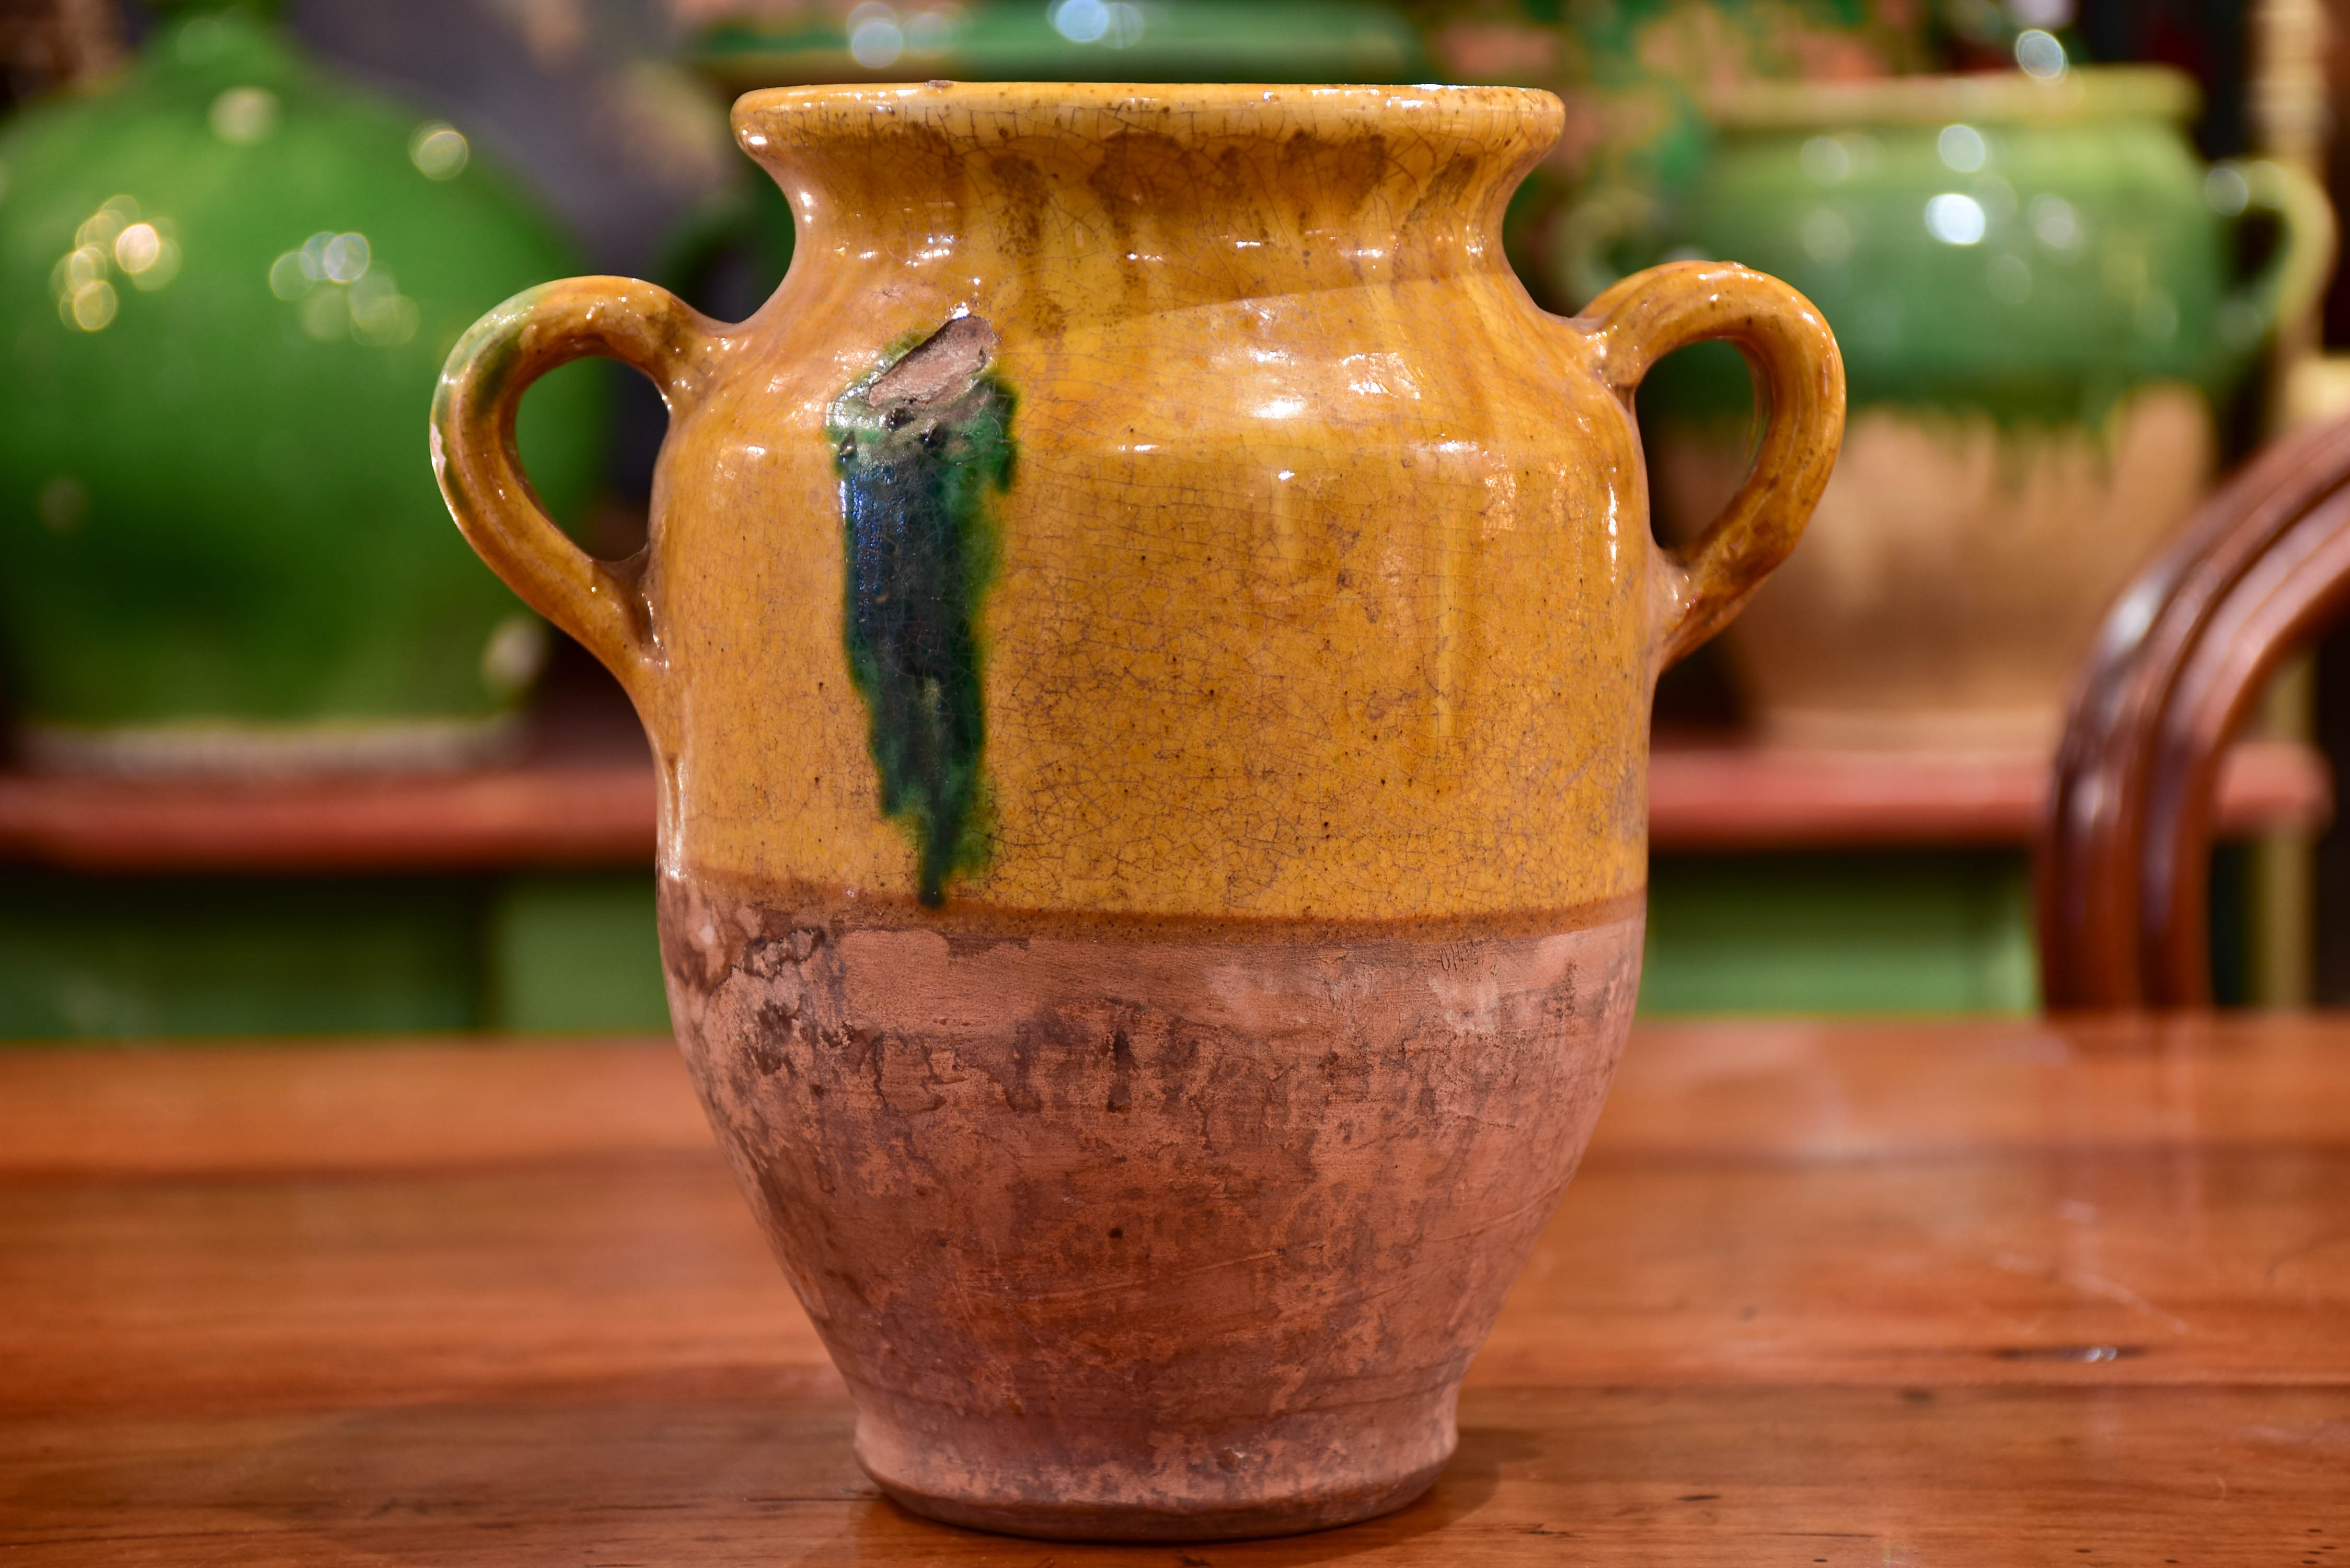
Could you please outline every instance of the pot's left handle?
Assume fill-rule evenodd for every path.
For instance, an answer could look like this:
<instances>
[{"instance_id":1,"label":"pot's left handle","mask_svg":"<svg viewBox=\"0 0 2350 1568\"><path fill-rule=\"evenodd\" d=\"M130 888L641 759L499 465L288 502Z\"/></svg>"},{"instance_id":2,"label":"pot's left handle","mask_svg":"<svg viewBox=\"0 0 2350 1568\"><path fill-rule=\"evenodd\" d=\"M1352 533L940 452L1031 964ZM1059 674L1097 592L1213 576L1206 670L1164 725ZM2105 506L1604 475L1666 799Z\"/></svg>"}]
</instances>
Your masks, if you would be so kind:
<instances>
[{"instance_id":1,"label":"pot's left handle","mask_svg":"<svg viewBox=\"0 0 2350 1568\"><path fill-rule=\"evenodd\" d=\"M1840 447L1846 414L1846 380L1839 350L1825 319L1808 299L1785 283L1731 263L1686 262L1654 267L1625 279L1592 300L1576 324L1587 335L1601 378L1628 399L1658 359L1700 340L1725 340L1740 349L1753 369L1769 420L1752 472L1720 515L1685 549L1659 552L1652 582L1652 671L1659 671L1701 644L1729 621L1795 544L1827 483Z\"/></svg>"},{"instance_id":2,"label":"pot's left handle","mask_svg":"<svg viewBox=\"0 0 2350 1568\"><path fill-rule=\"evenodd\" d=\"M716 326L658 286L618 277L582 277L541 286L516 296L481 318L453 348L437 387L430 428L432 460L445 501L459 528L488 565L525 601L585 646L613 671L649 721L660 709L660 649L650 607L640 587L641 562L600 562L582 551L548 515L521 470L515 419L523 392L538 378L567 362L594 354L617 358L644 373L660 389L673 418L705 377L707 360L721 340Z\"/></svg>"}]
</instances>

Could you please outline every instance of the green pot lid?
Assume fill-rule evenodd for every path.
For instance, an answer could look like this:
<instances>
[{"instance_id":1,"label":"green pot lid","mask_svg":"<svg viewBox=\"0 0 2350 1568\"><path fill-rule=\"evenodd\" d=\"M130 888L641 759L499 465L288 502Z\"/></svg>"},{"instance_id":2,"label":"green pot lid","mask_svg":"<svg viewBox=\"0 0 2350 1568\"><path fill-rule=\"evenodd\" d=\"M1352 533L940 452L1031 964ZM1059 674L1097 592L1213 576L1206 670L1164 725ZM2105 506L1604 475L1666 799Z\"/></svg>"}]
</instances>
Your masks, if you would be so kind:
<instances>
[{"instance_id":1,"label":"green pot lid","mask_svg":"<svg viewBox=\"0 0 2350 1568\"><path fill-rule=\"evenodd\" d=\"M867 0L842 20L775 26L746 19L720 23L702 34L688 52L691 64L712 79L736 92L774 86L941 79L1013 81L1236 81L1278 83L1380 83L1433 79L1438 74L1415 31L1397 8L1363 0L1274 0L1258 5L1225 0L1063 0L967 9L955 4L891 5Z\"/></svg>"},{"instance_id":2,"label":"green pot lid","mask_svg":"<svg viewBox=\"0 0 2350 1568\"><path fill-rule=\"evenodd\" d=\"M1835 82L1755 81L1721 88L1703 99L1709 119L1723 129L1771 130L1843 126L1936 126L1951 123L1991 124L2056 120L2153 119L2181 123L2196 113L2199 97L2191 78L2169 67L2143 66L2076 67L2052 80L2008 71Z\"/></svg>"}]
</instances>

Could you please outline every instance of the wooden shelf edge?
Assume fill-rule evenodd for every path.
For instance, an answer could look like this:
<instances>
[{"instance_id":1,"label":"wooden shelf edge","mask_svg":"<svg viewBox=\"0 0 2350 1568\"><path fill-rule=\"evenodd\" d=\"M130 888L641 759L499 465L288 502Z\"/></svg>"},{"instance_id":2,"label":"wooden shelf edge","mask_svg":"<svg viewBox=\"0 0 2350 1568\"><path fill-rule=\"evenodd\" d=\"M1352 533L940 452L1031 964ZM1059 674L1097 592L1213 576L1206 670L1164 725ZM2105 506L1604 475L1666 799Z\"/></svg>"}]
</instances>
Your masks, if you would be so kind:
<instances>
[{"instance_id":1,"label":"wooden shelf edge","mask_svg":"<svg viewBox=\"0 0 2350 1568\"><path fill-rule=\"evenodd\" d=\"M2040 831L2051 782L2050 764L2037 756L1991 753L1831 753L1756 746L1668 744L1653 753L1649 780L1651 846L1669 850L1749 850L2030 846ZM2221 836L2238 838L2272 832L2316 832L2329 821L2334 805L2331 771L2316 748L2298 742L2251 741L2232 746L2222 765L2216 825Z\"/></svg>"},{"instance_id":2,"label":"wooden shelf edge","mask_svg":"<svg viewBox=\"0 0 2350 1568\"><path fill-rule=\"evenodd\" d=\"M652 770L639 763L509 770L443 778L247 786L219 784L168 786L149 783L0 776L0 857L78 870L107 872L378 872L535 867L650 867L655 851L656 788Z\"/></svg>"},{"instance_id":3,"label":"wooden shelf edge","mask_svg":"<svg viewBox=\"0 0 2350 1568\"><path fill-rule=\"evenodd\" d=\"M649 764L620 761L533 765L452 777L250 785L51 778L0 774L0 860L92 872L313 873L650 867L655 854L656 787ZM2029 846L2039 830L2050 769L2037 757L1803 752L1757 746L1665 743L1651 757L1649 842L1663 850L1754 850ZM2332 777L2323 756L2307 744L2261 740L2234 746L2224 764L2218 816L2223 836L2320 830L2333 810Z\"/></svg>"}]
</instances>

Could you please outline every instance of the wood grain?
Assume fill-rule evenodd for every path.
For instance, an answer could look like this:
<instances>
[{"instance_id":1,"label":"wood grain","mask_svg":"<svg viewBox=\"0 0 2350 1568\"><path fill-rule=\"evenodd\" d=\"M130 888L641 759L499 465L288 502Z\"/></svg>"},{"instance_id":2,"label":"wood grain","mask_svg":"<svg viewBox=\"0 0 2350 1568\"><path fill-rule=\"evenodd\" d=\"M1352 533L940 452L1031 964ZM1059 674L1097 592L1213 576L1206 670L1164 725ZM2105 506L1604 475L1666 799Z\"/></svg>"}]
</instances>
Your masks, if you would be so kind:
<instances>
[{"instance_id":1,"label":"wood grain","mask_svg":"<svg viewBox=\"0 0 2350 1568\"><path fill-rule=\"evenodd\" d=\"M1471 1377L1461 1453L1430 1500L1390 1520L1287 1542L1122 1552L1019 1543L918 1522L875 1498L847 1455L845 1397L716 1157L668 1043L21 1053L0 1060L0 1556L28 1563L1063 1563L1097 1558L1208 1563L2326 1563L2350 1525L2350 1022L2292 1019L2002 1024L1682 1024L1638 1029L1591 1152Z\"/></svg>"},{"instance_id":2,"label":"wood grain","mask_svg":"<svg viewBox=\"0 0 2350 1568\"><path fill-rule=\"evenodd\" d=\"M1430 1497L1399 1513L1347 1530L1267 1542L1123 1549L1014 1541L927 1523L882 1502L848 1458L845 1399L606 1398L396 1407L316 1414L78 1419L0 1436L0 1461L11 1481L0 1545L11 1562L147 1564L404 1563L424 1568L511 1568L538 1564L929 1564L1277 1568L1338 1561L1357 1564L1608 1564L1878 1568L1887 1563L2334 1564L2350 1527L2340 1479L2350 1461L2350 1400L2340 1390L1619 1389L1471 1391L1462 1399L1461 1449Z\"/></svg>"},{"instance_id":3,"label":"wood grain","mask_svg":"<svg viewBox=\"0 0 2350 1568\"><path fill-rule=\"evenodd\" d=\"M540 1042L526 1046L461 1040L356 1044L345 1047L140 1045L0 1051L0 1179L201 1177L432 1171L672 1153L702 1160L711 1153L710 1131L669 1042Z\"/></svg>"}]
</instances>

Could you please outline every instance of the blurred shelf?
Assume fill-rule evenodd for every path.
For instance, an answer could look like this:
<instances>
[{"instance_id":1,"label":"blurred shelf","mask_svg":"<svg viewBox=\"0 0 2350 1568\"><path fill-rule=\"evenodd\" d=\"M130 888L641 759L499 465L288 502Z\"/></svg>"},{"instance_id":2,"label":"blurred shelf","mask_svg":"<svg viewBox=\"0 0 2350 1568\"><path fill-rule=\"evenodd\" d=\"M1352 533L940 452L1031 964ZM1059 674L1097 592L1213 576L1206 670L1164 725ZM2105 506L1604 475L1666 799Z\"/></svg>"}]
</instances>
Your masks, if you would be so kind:
<instances>
[{"instance_id":1,"label":"blurred shelf","mask_svg":"<svg viewBox=\"0 0 2350 1568\"><path fill-rule=\"evenodd\" d=\"M100 872L323 873L650 867L655 851L656 787L647 747L625 697L598 675L596 683L564 682L533 715L520 753L512 763L474 772L433 775L321 778L256 784L64 777L0 772L0 860Z\"/></svg>"},{"instance_id":2,"label":"blurred shelf","mask_svg":"<svg viewBox=\"0 0 2350 1568\"><path fill-rule=\"evenodd\" d=\"M596 704L539 715L527 751L514 765L463 775L250 784L61 778L0 773L0 860L107 872L326 872L650 866L655 850L655 778L631 713ZM1809 752L1705 737L1660 738L1650 769L1650 843L1666 851L2027 846L2036 833L2050 775L2045 761L2028 755ZM2321 754L2305 744L2262 741L2234 746L2223 771L2218 822L2222 836L2321 829L2332 812L2332 777Z\"/></svg>"},{"instance_id":3,"label":"blurred shelf","mask_svg":"<svg viewBox=\"0 0 2350 1568\"><path fill-rule=\"evenodd\" d=\"M94 871L416 871L518 867L650 865L654 851L655 787L649 764L596 766L532 764L445 778L255 786L68 780L0 774L0 857Z\"/></svg>"},{"instance_id":4,"label":"blurred shelf","mask_svg":"<svg viewBox=\"0 0 2350 1568\"><path fill-rule=\"evenodd\" d=\"M1649 786L1651 847L1673 850L1731 850L2027 846L2037 836L2051 780L2050 762L2033 753L1846 752L1801 750L1693 736L1660 736L1652 755ZM2332 815L2331 769L2315 747L2293 742L2249 741L2231 747L2222 765L2216 827L2220 837L2321 830Z\"/></svg>"}]
</instances>

